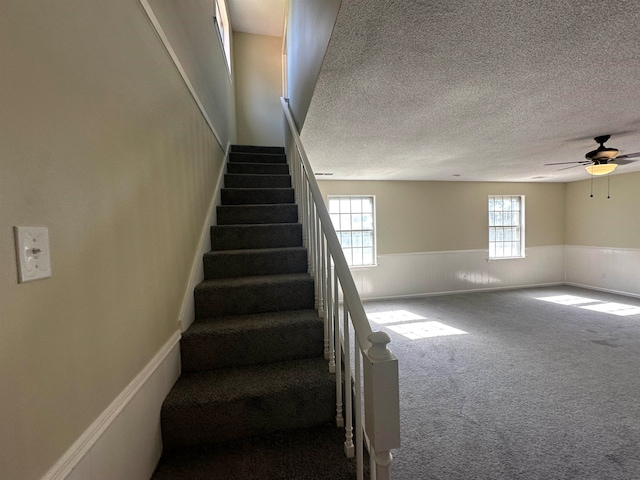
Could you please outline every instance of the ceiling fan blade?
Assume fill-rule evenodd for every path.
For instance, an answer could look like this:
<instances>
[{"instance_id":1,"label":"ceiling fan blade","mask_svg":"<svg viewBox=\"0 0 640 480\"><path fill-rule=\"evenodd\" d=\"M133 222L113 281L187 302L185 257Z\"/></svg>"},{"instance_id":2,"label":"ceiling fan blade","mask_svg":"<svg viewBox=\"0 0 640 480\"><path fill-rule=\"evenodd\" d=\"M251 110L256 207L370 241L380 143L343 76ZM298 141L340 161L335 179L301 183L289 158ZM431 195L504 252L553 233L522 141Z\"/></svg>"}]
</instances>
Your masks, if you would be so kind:
<instances>
[{"instance_id":1,"label":"ceiling fan blade","mask_svg":"<svg viewBox=\"0 0 640 480\"><path fill-rule=\"evenodd\" d=\"M626 154L615 157L614 161L616 161L619 159L624 159L635 158L640 157L640 152L636 152L634 153Z\"/></svg>"},{"instance_id":2,"label":"ceiling fan blade","mask_svg":"<svg viewBox=\"0 0 640 480\"><path fill-rule=\"evenodd\" d=\"M620 165L626 165L632 163L639 160L628 159L630 160L624 159L620 159L620 160L617 158L611 162Z\"/></svg>"},{"instance_id":3,"label":"ceiling fan blade","mask_svg":"<svg viewBox=\"0 0 640 480\"><path fill-rule=\"evenodd\" d=\"M572 166L566 167L558 169L556 170L559 171L575 168L580 166L582 165L574 165Z\"/></svg>"},{"instance_id":4,"label":"ceiling fan blade","mask_svg":"<svg viewBox=\"0 0 640 480\"><path fill-rule=\"evenodd\" d=\"M588 160L584 160L582 161L564 162L555 163L551 163L545 164L543 165L554 165L573 164L587 164L592 163L592 162Z\"/></svg>"}]
</instances>

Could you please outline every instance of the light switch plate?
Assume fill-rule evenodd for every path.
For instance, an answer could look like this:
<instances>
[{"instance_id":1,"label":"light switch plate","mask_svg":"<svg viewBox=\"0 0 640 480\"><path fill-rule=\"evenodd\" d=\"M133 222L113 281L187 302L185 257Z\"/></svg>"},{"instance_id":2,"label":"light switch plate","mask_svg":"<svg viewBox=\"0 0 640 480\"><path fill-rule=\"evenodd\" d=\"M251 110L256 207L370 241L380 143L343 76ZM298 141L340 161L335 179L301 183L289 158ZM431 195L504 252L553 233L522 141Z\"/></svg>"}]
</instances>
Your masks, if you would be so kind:
<instances>
[{"instance_id":1,"label":"light switch plate","mask_svg":"<svg viewBox=\"0 0 640 480\"><path fill-rule=\"evenodd\" d=\"M18 282L22 283L45 278L51 277L51 272L49 242L48 231L47 227L22 227L14 226L14 230L17 260L18 266Z\"/></svg>"}]
</instances>

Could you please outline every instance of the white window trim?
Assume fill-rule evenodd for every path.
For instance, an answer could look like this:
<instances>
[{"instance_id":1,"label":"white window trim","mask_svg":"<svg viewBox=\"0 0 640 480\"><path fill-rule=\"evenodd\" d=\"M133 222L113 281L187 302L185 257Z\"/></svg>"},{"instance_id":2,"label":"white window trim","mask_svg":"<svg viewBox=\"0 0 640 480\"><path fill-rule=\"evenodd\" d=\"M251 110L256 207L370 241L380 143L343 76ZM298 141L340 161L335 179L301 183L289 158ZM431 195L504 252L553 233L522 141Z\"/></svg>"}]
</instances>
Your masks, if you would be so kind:
<instances>
[{"instance_id":1,"label":"white window trim","mask_svg":"<svg viewBox=\"0 0 640 480\"><path fill-rule=\"evenodd\" d=\"M329 200L332 198L359 198L368 197L372 199L373 206L373 210L372 214L373 218L373 263L369 264L359 265L348 265L350 269L364 269L368 268L377 267L378 265L377 258L378 260L377 251L377 229L376 206L376 196L371 194L351 195L336 194L334 195L327 195L327 209L329 209ZM336 228L336 233L338 231ZM340 238L337 239L340 241ZM334 227L335 230L335 224Z\"/></svg>"},{"instance_id":2,"label":"white window trim","mask_svg":"<svg viewBox=\"0 0 640 480\"><path fill-rule=\"evenodd\" d=\"M231 55L232 47L231 43L232 31L226 0L213 0L214 4L214 23L220 44L230 80L232 80L232 65L231 67L232 60ZM226 24L226 28L223 33L220 28L220 20L224 26ZM220 12L221 19L218 19L217 12Z\"/></svg>"},{"instance_id":3,"label":"white window trim","mask_svg":"<svg viewBox=\"0 0 640 480\"><path fill-rule=\"evenodd\" d=\"M489 195L487 199L494 197L520 197L520 230L521 234L520 247L520 254L516 256L496 257L492 257L490 254L491 250L490 245L491 244L490 237L491 228L489 218L488 201L487 204L487 224L488 228L487 233L487 239L489 244L489 248L487 252L487 261L517 260L526 258L526 248L525 244L526 236L526 230L525 232L526 224L525 214L526 208L525 199L525 195L515 194L506 194L502 195Z\"/></svg>"}]
</instances>

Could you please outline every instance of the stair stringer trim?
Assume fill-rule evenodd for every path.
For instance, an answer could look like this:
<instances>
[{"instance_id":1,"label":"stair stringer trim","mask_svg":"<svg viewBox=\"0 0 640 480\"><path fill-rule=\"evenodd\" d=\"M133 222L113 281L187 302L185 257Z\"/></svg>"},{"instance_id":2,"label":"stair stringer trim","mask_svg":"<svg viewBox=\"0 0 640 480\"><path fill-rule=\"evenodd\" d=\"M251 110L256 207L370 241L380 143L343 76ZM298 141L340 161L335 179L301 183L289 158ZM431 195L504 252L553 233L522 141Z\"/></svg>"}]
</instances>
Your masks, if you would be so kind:
<instances>
[{"instance_id":1,"label":"stair stringer trim","mask_svg":"<svg viewBox=\"0 0 640 480\"><path fill-rule=\"evenodd\" d=\"M196 286L204 280L204 268L203 255L211 250L211 225L217 225L217 220L216 207L221 205L221 192L224 182L224 177L228 160L231 144L227 145L222 169L221 167L216 183L213 196L202 228L199 242L193 260L189 280L184 293L178 323L182 332L186 331L195 319L195 301L193 293Z\"/></svg>"},{"instance_id":2,"label":"stair stringer trim","mask_svg":"<svg viewBox=\"0 0 640 480\"><path fill-rule=\"evenodd\" d=\"M127 434L130 430L139 428L148 424L144 419L136 418L137 414L125 419L125 411L134 399L144 397L144 405L154 404L154 411L149 414L158 417L162 403L180 375L180 358L179 345L181 333L178 329L159 350L149 362L99 416L93 422L40 480L61 480L65 479L100 480L108 477L109 473L93 469L95 458L110 458L118 466L113 469L133 474L138 471L138 476L127 477L133 480L147 480L152 473L161 455L161 445L152 441L138 442ZM118 451L117 446L122 444L129 445L134 454L121 458L111 458L110 452ZM156 431L148 431L143 428L139 435L148 439L161 438L159 422L152 422ZM156 372L163 378L157 379L163 382L159 389L150 381ZM112 427L115 434L105 435ZM129 428L120 428L125 423Z\"/></svg>"}]
</instances>

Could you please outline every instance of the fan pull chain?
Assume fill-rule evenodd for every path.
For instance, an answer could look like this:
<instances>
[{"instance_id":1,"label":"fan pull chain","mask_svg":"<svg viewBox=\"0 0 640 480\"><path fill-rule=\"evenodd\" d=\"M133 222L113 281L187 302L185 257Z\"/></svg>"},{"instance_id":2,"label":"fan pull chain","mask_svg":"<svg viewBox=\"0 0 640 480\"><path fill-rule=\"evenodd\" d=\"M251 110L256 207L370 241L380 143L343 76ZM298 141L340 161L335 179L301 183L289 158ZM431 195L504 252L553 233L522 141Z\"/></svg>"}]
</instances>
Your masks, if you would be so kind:
<instances>
[{"instance_id":1,"label":"fan pull chain","mask_svg":"<svg viewBox=\"0 0 640 480\"><path fill-rule=\"evenodd\" d=\"M591 176L591 192L590 197L593 198L593 176Z\"/></svg>"},{"instance_id":2,"label":"fan pull chain","mask_svg":"<svg viewBox=\"0 0 640 480\"><path fill-rule=\"evenodd\" d=\"M608 194L607 198L609 199L611 198L610 195L610 174L607 175L608 181Z\"/></svg>"}]
</instances>

